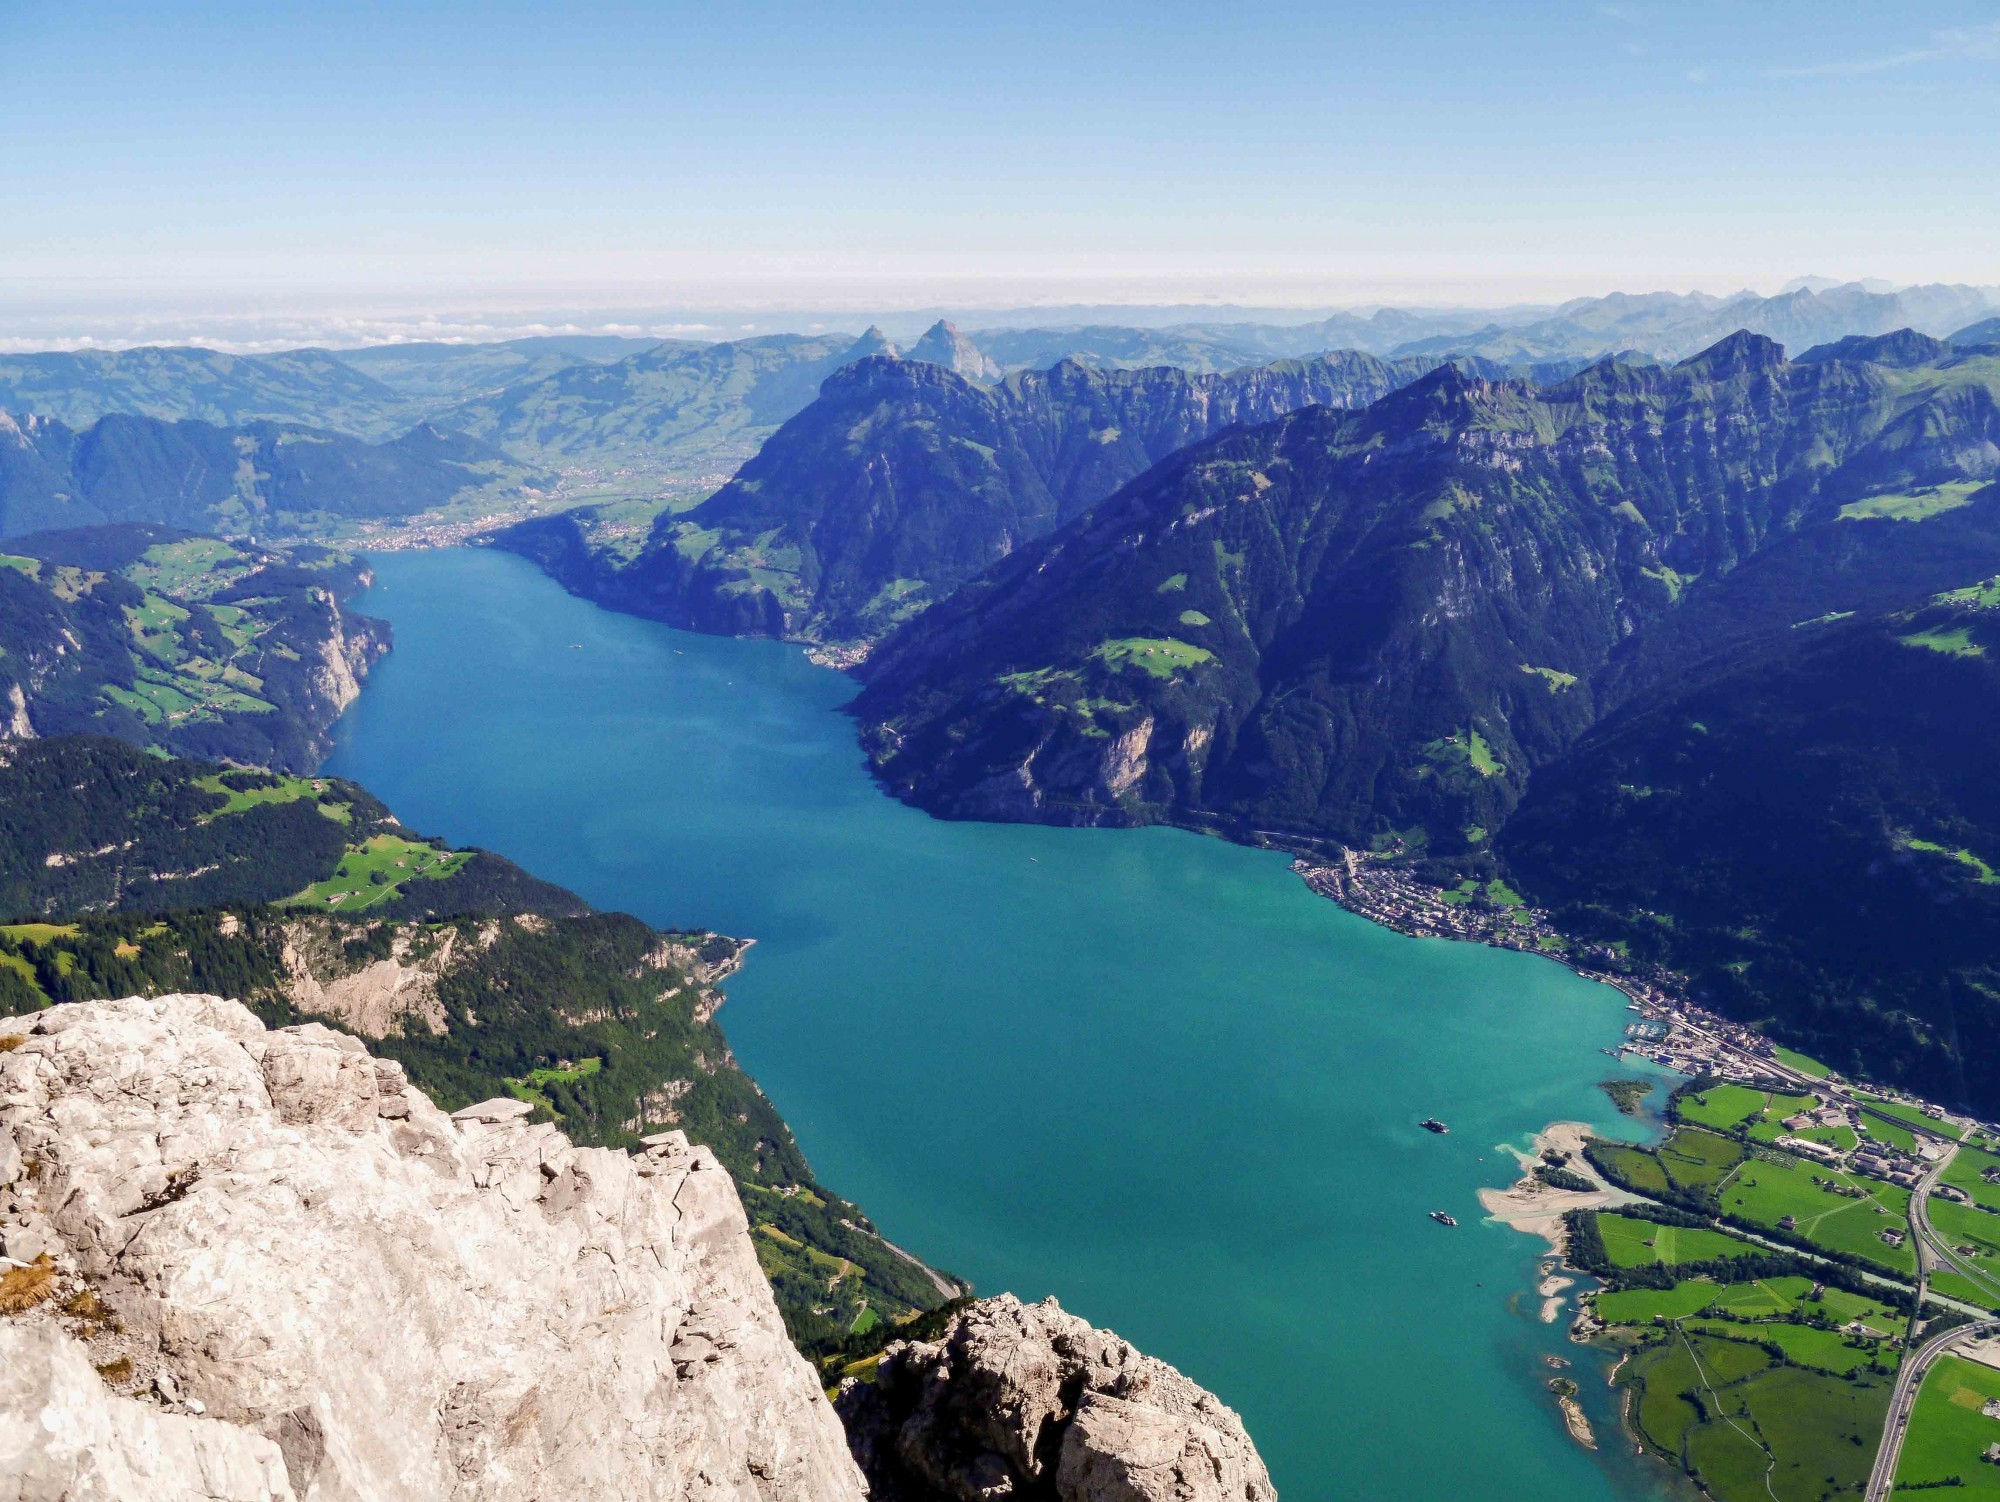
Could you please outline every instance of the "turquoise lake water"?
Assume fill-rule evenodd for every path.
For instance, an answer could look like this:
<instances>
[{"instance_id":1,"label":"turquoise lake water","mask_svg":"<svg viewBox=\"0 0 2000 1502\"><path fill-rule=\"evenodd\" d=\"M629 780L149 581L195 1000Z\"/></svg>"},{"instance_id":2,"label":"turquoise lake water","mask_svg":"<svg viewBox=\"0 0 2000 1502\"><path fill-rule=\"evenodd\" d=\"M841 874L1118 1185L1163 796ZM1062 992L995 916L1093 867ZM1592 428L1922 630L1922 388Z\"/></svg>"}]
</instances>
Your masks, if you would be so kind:
<instances>
[{"instance_id":1,"label":"turquoise lake water","mask_svg":"<svg viewBox=\"0 0 2000 1502\"><path fill-rule=\"evenodd\" d=\"M496 850L597 903L667 926L702 926L758 940L721 1016L737 1054L791 1123L821 1178L865 1207L890 1239L990 1291L1046 1296L1177 1364L1241 1412L1287 1500L1541 1502L1655 1496L1664 1481L1626 1455L1597 1360L1577 1362L1603 1448L1591 1456L1566 1439L1540 1357L1579 1354L1525 1299L1543 1243L1482 1221L1475 1191L1515 1176L1500 1148L1559 1118L1633 1132L1597 1088L1627 1017L1619 995L1526 955L1391 934L1309 893L1281 857L1174 830L1080 831L937 821L886 798L870 780L841 707L853 685L782 644L701 637L603 611L567 595L524 561L488 551L383 554L361 609L392 621L397 642L341 725L330 771L362 780L415 829ZM1447 1138L1417 1127L1427 1113L1450 1121ZM1425 1218L1435 1207L1460 1218L1454 1231Z\"/></svg>"}]
</instances>

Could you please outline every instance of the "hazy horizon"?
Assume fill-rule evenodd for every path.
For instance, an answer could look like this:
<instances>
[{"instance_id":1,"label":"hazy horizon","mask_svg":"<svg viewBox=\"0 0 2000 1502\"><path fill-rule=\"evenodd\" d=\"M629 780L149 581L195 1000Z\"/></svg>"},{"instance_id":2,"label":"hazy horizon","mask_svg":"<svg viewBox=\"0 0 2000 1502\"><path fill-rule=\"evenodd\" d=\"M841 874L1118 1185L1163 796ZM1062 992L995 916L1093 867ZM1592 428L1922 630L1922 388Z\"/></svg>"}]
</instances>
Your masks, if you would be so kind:
<instances>
[{"instance_id":1,"label":"hazy horizon","mask_svg":"<svg viewBox=\"0 0 2000 1502\"><path fill-rule=\"evenodd\" d=\"M428 323L571 324L577 314L819 312L844 324L888 309L1008 309L1038 304L1500 307L1621 291L1775 289L1799 273L1911 283L1999 283L2000 205L1991 193L2000 20L1985 0L1935 0L1918 8L1781 0L1757 6L1431 0L1365 10L1279 3L1248 14L1130 4L988 8L638 5L597 0L556 11L511 0L329 10L220 1L193 11L81 0L64 8L13 8L0 73L11 106L0 180L10 231L0 247L0 340L131 342L177 327L249 346L419 336Z\"/></svg>"},{"instance_id":2,"label":"hazy horizon","mask_svg":"<svg viewBox=\"0 0 2000 1502\"><path fill-rule=\"evenodd\" d=\"M309 347L348 349L391 343L482 343L532 337L591 335L715 341L780 333L856 332L878 325L894 339L911 339L933 322L944 318L968 329L1108 322L1150 327L1186 322L1293 324L1344 314L1368 315L1380 309L1517 316L1608 293L1583 289L1564 296L1485 302L1441 296L1294 303L1220 299L1067 299L1056 295L1013 302L865 302L858 299L722 304L459 297L236 299L219 305L190 302L149 305L129 294L92 300L43 293L27 299L0 283L0 353L194 345L242 355ZM1636 296L1656 293L1771 296L1805 282L1849 285L1844 279L1790 276L1776 283L1728 288L1625 286L1607 290ZM1872 291L1899 290L1908 284L1856 277ZM2000 306L2000 285L1982 289Z\"/></svg>"}]
</instances>

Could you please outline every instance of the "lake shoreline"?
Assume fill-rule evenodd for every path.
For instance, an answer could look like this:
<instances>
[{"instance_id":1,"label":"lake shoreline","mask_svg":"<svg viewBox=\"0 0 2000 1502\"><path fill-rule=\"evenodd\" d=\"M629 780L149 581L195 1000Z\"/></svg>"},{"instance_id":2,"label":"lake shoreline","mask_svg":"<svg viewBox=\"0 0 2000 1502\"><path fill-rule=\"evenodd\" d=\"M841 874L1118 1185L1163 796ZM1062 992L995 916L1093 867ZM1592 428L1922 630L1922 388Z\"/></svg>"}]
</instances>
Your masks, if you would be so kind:
<instances>
[{"instance_id":1,"label":"lake shoreline","mask_svg":"<svg viewBox=\"0 0 2000 1502\"><path fill-rule=\"evenodd\" d=\"M358 778L405 818L521 860L605 910L627 910L658 926L757 936L759 946L727 984L730 1047L796 1133L818 1177L865 1207L883 1237L991 1290L1046 1296L1174 1363L1239 1411L1289 1502L1330 1502L1334 1495L1474 1493L1498 1502L1633 1502L1654 1494L1614 1444L1592 1456L1570 1439L1535 1362L1561 1350L1560 1333L1505 1297L1535 1265L1523 1244L1478 1228L1477 1193L1495 1173L1492 1144L1556 1119L1618 1125L1597 1083L1623 1020L1600 987L1472 945L1411 945L1300 890L1268 842L1198 839L1169 827L1118 833L938 819L883 794L856 752L846 684L788 646L693 634L593 605L514 554L469 548L383 554L366 607L396 623L399 644L343 723L333 771ZM1451 1412L1403 1400L1418 1381L1459 1394ZM1593 1382L1582 1396L1601 1441L1607 1431ZM1465 1229L1435 1229L1432 1208L1455 1211ZM1449 1137L1418 1128L1431 1113L1452 1119Z\"/></svg>"}]
</instances>

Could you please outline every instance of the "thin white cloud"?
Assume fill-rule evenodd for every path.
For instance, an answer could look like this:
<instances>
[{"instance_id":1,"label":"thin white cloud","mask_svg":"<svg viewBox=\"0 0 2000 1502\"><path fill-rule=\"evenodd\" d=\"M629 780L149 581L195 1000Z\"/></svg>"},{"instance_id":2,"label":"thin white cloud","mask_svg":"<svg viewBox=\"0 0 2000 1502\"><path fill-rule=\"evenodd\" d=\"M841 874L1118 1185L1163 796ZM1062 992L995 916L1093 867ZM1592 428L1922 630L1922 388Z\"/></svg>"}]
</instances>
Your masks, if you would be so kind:
<instances>
[{"instance_id":1,"label":"thin white cloud","mask_svg":"<svg viewBox=\"0 0 2000 1502\"><path fill-rule=\"evenodd\" d=\"M1933 32L1928 45L1873 58L1847 60L1771 70L1768 76L1782 78L1853 77L1944 61L2000 61L2000 20L1969 27L1957 27Z\"/></svg>"}]
</instances>

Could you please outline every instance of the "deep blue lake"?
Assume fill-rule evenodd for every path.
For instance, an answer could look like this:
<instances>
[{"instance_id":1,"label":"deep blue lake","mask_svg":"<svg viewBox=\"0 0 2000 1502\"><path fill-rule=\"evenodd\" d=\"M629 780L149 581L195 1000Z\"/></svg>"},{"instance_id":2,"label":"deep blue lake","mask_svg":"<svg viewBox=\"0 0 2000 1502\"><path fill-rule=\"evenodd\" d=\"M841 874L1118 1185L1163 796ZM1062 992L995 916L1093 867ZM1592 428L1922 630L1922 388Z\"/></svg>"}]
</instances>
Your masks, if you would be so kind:
<instances>
[{"instance_id":1,"label":"deep blue lake","mask_svg":"<svg viewBox=\"0 0 2000 1502\"><path fill-rule=\"evenodd\" d=\"M361 609L392 621L397 642L341 725L330 771L361 780L415 829L498 851L595 902L667 926L702 926L758 940L720 1018L739 1057L789 1120L822 1179L863 1206L893 1241L991 1291L1046 1296L1177 1364L1242 1413L1287 1500L1566 1502L1653 1495L1658 1479L1626 1456L1597 1361L1577 1363L1603 1448L1591 1456L1567 1440L1540 1357L1577 1354L1525 1299L1543 1243L1482 1220L1476 1189L1515 1177L1502 1148L1558 1118L1622 1124L1599 1089L1626 1017L1620 995L1534 957L1386 932L1309 893L1280 856L1173 830L1083 831L937 821L888 799L872 784L841 708L853 686L789 646L685 634L574 600L522 559L484 550L382 554ZM1451 1122L1446 1138L1417 1127L1427 1113ZM1455 1231L1427 1220L1431 1208L1457 1215Z\"/></svg>"}]
</instances>

